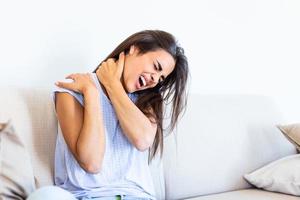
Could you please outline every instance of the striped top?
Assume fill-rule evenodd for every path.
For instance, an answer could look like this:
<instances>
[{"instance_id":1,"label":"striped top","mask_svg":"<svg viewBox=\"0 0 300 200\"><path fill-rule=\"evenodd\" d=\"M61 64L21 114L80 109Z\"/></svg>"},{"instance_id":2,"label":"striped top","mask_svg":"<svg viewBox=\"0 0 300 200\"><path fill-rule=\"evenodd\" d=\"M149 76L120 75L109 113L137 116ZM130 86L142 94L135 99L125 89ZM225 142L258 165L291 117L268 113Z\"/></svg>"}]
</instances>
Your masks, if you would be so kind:
<instances>
[{"instance_id":1,"label":"striped top","mask_svg":"<svg viewBox=\"0 0 300 200\"><path fill-rule=\"evenodd\" d=\"M155 199L155 193L151 175L148 163L148 151L141 152L132 145L122 131L114 109L112 104L102 89L95 73L92 73L93 80L97 87L100 94L99 100L101 104L103 113L103 119L105 134L106 144L104 157L101 170L98 174L93 174L86 172L78 163L67 146L62 134L60 126L58 126L58 133L56 141L55 158L55 185L59 186L69 191L74 194L76 198L80 199L84 197L101 197L119 195L128 195L128 196L144 198ZM82 94L69 90L55 86L52 96L55 103L55 92L66 92L72 95L84 107L84 99ZM137 95L133 93L128 93L129 98L134 102L137 100Z\"/></svg>"}]
</instances>

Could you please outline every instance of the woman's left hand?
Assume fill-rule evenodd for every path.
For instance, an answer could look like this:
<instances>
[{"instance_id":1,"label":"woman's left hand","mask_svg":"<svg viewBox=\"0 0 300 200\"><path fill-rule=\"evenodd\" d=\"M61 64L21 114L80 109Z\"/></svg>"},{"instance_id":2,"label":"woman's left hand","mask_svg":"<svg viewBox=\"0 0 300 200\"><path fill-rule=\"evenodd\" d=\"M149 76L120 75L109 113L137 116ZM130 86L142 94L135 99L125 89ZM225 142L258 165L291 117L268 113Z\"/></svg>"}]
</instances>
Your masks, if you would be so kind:
<instances>
[{"instance_id":1,"label":"woman's left hand","mask_svg":"<svg viewBox=\"0 0 300 200\"><path fill-rule=\"evenodd\" d=\"M96 71L97 76L100 81L104 86L106 88L111 87L116 83L121 83L121 80L123 72L124 67L125 57L124 52L122 52L119 54L119 58L116 62L114 58L110 58L107 60L101 63L101 64Z\"/></svg>"}]
</instances>

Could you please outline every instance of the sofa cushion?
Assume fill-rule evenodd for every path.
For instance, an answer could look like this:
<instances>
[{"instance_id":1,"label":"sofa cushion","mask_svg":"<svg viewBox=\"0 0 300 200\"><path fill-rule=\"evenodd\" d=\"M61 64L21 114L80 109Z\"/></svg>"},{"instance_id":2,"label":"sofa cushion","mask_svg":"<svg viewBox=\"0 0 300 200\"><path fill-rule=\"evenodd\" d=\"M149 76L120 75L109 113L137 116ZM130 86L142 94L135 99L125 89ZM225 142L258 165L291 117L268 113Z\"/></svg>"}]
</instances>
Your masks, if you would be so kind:
<instances>
[{"instance_id":1,"label":"sofa cushion","mask_svg":"<svg viewBox=\"0 0 300 200\"><path fill-rule=\"evenodd\" d=\"M55 141L57 126L56 120L52 104L51 93L51 88L19 88L11 86L7 88L1 88L0 109L0 121L7 121L10 119L13 121L16 132L20 133L20 137L29 153L32 163L36 180L36 186L39 187L45 185L49 185L53 184L53 170Z\"/></svg>"},{"instance_id":2,"label":"sofa cushion","mask_svg":"<svg viewBox=\"0 0 300 200\"><path fill-rule=\"evenodd\" d=\"M295 146L298 150L299 153L300 151L300 123L293 123L295 124L279 125L278 126L278 127L281 131L287 138L291 143L295 145Z\"/></svg>"},{"instance_id":3,"label":"sofa cushion","mask_svg":"<svg viewBox=\"0 0 300 200\"><path fill-rule=\"evenodd\" d=\"M18 134L16 133L11 120L4 125L0 131L0 199L25 199L30 193L34 191L35 187L35 183L34 179L33 170L28 152L20 138Z\"/></svg>"},{"instance_id":4,"label":"sofa cushion","mask_svg":"<svg viewBox=\"0 0 300 200\"><path fill-rule=\"evenodd\" d=\"M244 189L246 190L241 190L211 195L199 197L192 198L188 198L188 200L299 200L299 197L277 193L265 191L258 189Z\"/></svg>"},{"instance_id":5,"label":"sofa cushion","mask_svg":"<svg viewBox=\"0 0 300 200\"><path fill-rule=\"evenodd\" d=\"M166 143L163 156L166 187L166 199L176 199L185 198L189 196L205 195L234 190L244 189L252 186L243 179L243 175L282 157L296 153L296 149L283 135L275 125L280 124L284 121L273 100L265 96L245 95L207 95L193 94L189 99L187 111L179 123L175 138L174 134L166 138Z\"/></svg>"},{"instance_id":6,"label":"sofa cushion","mask_svg":"<svg viewBox=\"0 0 300 200\"><path fill-rule=\"evenodd\" d=\"M259 188L262 188L269 191L281 192L282 193L300 196L300 171L299 173L300 165L300 154L294 154L296 155L291 155L280 159L273 162L263 167L258 169L251 173L244 176L249 182Z\"/></svg>"}]
</instances>

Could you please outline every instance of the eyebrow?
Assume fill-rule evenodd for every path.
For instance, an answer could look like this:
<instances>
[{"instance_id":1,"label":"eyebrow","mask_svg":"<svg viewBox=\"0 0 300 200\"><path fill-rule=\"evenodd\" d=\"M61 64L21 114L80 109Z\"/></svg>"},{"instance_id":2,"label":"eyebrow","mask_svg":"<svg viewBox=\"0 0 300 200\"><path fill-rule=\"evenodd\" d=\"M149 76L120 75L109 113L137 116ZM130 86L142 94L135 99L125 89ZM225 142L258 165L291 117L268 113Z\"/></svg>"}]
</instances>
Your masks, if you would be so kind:
<instances>
[{"instance_id":1,"label":"eyebrow","mask_svg":"<svg viewBox=\"0 0 300 200\"><path fill-rule=\"evenodd\" d=\"M162 67L158 60L156 60L158 64L159 70L162 71ZM166 76L162 75L163 80L165 80L165 77Z\"/></svg>"}]
</instances>

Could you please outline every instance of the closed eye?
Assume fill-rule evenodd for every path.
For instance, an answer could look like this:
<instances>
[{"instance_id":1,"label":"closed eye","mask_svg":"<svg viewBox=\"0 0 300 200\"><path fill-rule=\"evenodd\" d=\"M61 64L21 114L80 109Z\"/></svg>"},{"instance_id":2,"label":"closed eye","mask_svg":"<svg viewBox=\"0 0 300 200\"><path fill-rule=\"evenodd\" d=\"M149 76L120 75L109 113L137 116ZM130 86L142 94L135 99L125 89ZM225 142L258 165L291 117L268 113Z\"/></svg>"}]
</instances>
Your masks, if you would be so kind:
<instances>
[{"instance_id":1,"label":"closed eye","mask_svg":"<svg viewBox=\"0 0 300 200\"><path fill-rule=\"evenodd\" d=\"M159 70L156 64L153 62L154 67L157 72Z\"/></svg>"},{"instance_id":2,"label":"closed eye","mask_svg":"<svg viewBox=\"0 0 300 200\"><path fill-rule=\"evenodd\" d=\"M162 66L161 65L157 60L158 65L157 65L154 63L153 62L155 69L155 70L160 71L162 71ZM162 75L159 80L160 83L164 81L165 79L166 78Z\"/></svg>"}]
</instances>

